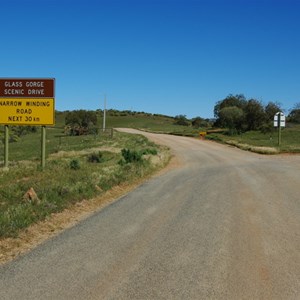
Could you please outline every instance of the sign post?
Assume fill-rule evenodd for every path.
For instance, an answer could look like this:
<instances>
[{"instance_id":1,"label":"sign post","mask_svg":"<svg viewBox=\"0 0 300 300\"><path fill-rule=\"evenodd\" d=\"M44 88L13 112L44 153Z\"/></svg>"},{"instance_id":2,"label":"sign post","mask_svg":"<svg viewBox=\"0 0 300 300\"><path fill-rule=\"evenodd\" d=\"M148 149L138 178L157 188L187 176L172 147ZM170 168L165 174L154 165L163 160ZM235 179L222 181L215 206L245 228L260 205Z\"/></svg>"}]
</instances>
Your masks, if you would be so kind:
<instances>
[{"instance_id":1,"label":"sign post","mask_svg":"<svg viewBox=\"0 0 300 300\"><path fill-rule=\"evenodd\" d=\"M41 165L42 171L45 167L46 153L46 127L44 126L42 126L41 139Z\"/></svg>"},{"instance_id":2,"label":"sign post","mask_svg":"<svg viewBox=\"0 0 300 300\"><path fill-rule=\"evenodd\" d=\"M281 144L281 127L285 127L285 115L281 112L277 112L274 116L274 127L278 127L278 146L282 145Z\"/></svg>"},{"instance_id":3,"label":"sign post","mask_svg":"<svg viewBox=\"0 0 300 300\"><path fill-rule=\"evenodd\" d=\"M7 168L8 168L8 154L9 150L8 152L9 135L9 130L8 125L5 125L5 145L4 150L5 148L4 153L4 167Z\"/></svg>"},{"instance_id":4,"label":"sign post","mask_svg":"<svg viewBox=\"0 0 300 300\"><path fill-rule=\"evenodd\" d=\"M5 160L4 165L8 167L8 125L43 126L42 133L42 164L42 169L44 168L45 162L45 125L54 125L55 121L54 112L55 114L55 90L54 92L55 79L51 78L0 78L0 124L5 125Z\"/></svg>"}]
</instances>

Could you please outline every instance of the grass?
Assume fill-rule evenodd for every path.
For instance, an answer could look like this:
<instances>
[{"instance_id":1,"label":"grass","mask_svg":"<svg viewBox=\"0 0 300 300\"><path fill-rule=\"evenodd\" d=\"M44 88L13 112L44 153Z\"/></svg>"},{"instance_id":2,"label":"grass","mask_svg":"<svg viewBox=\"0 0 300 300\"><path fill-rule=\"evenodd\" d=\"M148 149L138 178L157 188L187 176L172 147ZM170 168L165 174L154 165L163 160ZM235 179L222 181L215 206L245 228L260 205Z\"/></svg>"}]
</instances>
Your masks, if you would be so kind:
<instances>
[{"instance_id":1,"label":"grass","mask_svg":"<svg viewBox=\"0 0 300 300\"><path fill-rule=\"evenodd\" d=\"M166 116L157 114L139 113L122 113L115 115L108 113L106 116L106 126L114 128L122 127L126 127L140 129L147 131L155 132L160 133L166 133L183 135L190 136L197 136L200 129L196 129L190 126L183 126L174 124L175 120L173 117ZM98 113L98 124L101 128L103 119L102 114Z\"/></svg>"},{"instance_id":2,"label":"grass","mask_svg":"<svg viewBox=\"0 0 300 300\"><path fill-rule=\"evenodd\" d=\"M142 136L119 133L115 133L114 138L87 136L83 137L67 137L59 147L55 138L56 130L50 130L47 141L48 155L45 171L41 172L39 167L38 152L39 133L21 137L20 142L10 144L10 156L14 157L14 161L10 161L9 171L0 170L0 238L17 237L19 232L34 223L45 219L53 213L61 211L77 202L98 196L115 186L125 182L130 182L148 175L155 171L158 166L151 164L150 156L163 153L166 149L156 145ZM128 163L118 163L123 159L121 151L126 148L141 154L141 160ZM32 187L38 198L25 197L26 192ZM167 159L161 163L166 163Z\"/></svg>"}]
</instances>

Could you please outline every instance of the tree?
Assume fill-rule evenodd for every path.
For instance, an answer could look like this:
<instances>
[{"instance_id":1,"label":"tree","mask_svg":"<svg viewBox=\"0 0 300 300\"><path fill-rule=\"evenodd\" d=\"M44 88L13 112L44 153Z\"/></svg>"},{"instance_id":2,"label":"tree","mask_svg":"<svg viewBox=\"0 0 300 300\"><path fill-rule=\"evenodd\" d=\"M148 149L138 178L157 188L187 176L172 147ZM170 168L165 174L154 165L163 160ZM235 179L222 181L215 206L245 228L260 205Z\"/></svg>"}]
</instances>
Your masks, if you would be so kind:
<instances>
[{"instance_id":1,"label":"tree","mask_svg":"<svg viewBox=\"0 0 300 300\"><path fill-rule=\"evenodd\" d=\"M265 114L263 105L257 100L253 99L249 99L247 103L244 110L245 116L245 120L247 128L247 130L256 130L260 129L263 124L265 120Z\"/></svg>"},{"instance_id":2,"label":"tree","mask_svg":"<svg viewBox=\"0 0 300 300\"><path fill-rule=\"evenodd\" d=\"M290 112L288 116L289 121L295 123L300 123L300 102L298 103L296 103L294 107Z\"/></svg>"},{"instance_id":3,"label":"tree","mask_svg":"<svg viewBox=\"0 0 300 300\"><path fill-rule=\"evenodd\" d=\"M243 110L247 102L247 101L244 95L242 94L238 94L234 96L235 95L229 94L225 99L218 101L214 108L214 114L215 118L219 118L219 114L222 109L226 107L232 107L234 106L239 108Z\"/></svg>"},{"instance_id":4,"label":"tree","mask_svg":"<svg viewBox=\"0 0 300 300\"><path fill-rule=\"evenodd\" d=\"M277 102L270 102L265 106L265 110L266 120L268 122L272 122L274 118L274 115L278 112L282 111L281 104Z\"/></svg>"},{"instance_id":5,"label":"tree","mask_svg":"<svg viewBox=\"0 0 300 300\"><path fill-rule=\"evenodd\" d=\"M192 126L195 128L205 127L208 126L208 122L204 119L200 117L196 117L192 119Z\"/></svg>"},{"instance_id":6,"label":"tree","mask_svg":"<svg viewBox=\"0 0 300 300\"><path fill-rule=\"evenodd\" d=\"M176 117L175 115L175 120L174 124L178 125L189 126L190 123L189 122L186 117L186 115L177 115Z\"/></svg>"},{"instance_id":7,"label":"tree","mask_svg":"<svg viewBox=\"0 0 300 300\"><path fill-rule=\"evenodd\" d=\"M242 127L242 125L244 118L244 113L242 109L238 107L234 106L230 106L232 107L225 107L220 110L219 114L219 118L220 122L224 127L228 127L230 131L230 134L232 134L236 131L240 131Z\"/></svg>"},{"instance_id":8,"label":"tree","mask_svg":"<svg viewBox=\"0 0 300 300\"><path fill-rule=\"evenodd\" d=\"M66 114L65 120L65 124L70 127L70 130L69 134L72 135L78 135L87 134L92 127L96 126L97 122L97 117L96 112L92 111L80 110L74 110L76 111L71 111Z\"/></svg>"},{"instance_id":9,"label":"tree","mask_svg":"<svg viewBox=\"0 0 300 300\"><path fill-rule=\"evenodd\" d=\"M214 108L214 112L216 119L215 126L224 127L229 127L238 131L258 130L263 128L269 128L275 113L281 110L278 103L269 102L265 108L259 100L253 99L246 100L243 94L239 94L234 96L232 95L227 96L224 100L218 101Z\"/></svg>"}]
</instances>

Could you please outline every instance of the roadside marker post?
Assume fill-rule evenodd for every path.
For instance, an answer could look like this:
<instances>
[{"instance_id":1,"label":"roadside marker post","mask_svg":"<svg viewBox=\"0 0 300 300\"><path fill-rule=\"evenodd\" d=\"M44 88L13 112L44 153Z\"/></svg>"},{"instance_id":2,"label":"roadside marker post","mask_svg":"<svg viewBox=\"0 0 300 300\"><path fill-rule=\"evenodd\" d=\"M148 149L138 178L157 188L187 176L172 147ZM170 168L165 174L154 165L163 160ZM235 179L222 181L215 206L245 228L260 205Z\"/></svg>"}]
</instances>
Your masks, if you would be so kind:
<instances>
[{"instance_id":1,"label":"roadside marker post","mask_svg":"<svg viewBox=\"0 0 300 300\"><path fill-rule=\"evenodd\" d=\"M207 132L199 132L200 139L203 140L204 140L207 134Z\"/></svg>"}]
</instances>

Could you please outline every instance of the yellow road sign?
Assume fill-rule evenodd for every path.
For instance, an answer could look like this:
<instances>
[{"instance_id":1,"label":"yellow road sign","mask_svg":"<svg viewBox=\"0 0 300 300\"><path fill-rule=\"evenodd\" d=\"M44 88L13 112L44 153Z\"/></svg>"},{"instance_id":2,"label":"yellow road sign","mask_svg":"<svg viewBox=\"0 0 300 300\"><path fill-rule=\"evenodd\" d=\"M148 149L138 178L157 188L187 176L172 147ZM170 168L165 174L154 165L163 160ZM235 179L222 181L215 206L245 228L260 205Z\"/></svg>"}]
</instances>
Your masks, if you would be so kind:
<instances>
[{"instance_id":1,"label":"yellow road sign","mask_svg":"<svg viewBox=\"0 0 300 300\"><path fill-rule=\"evenodd\" d=\"M55 122L54 117L55 108L54 102L54 98L0 98L0 124L7 125L54 125Z\"/></svg>"}]
</instances>

